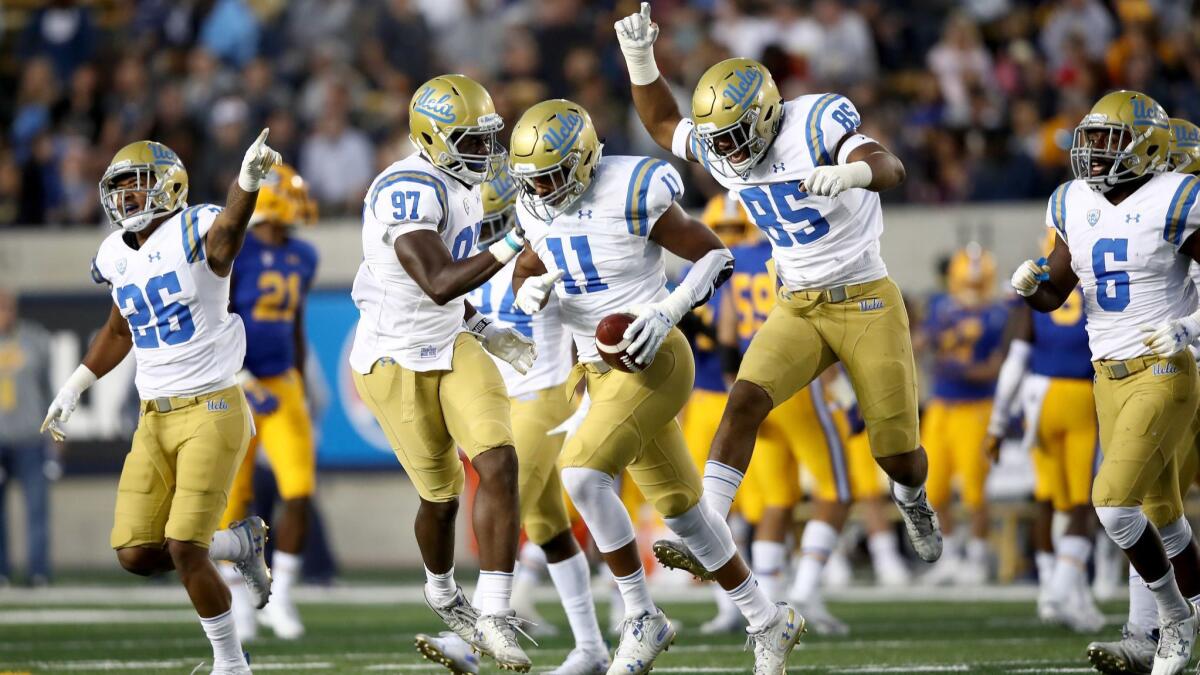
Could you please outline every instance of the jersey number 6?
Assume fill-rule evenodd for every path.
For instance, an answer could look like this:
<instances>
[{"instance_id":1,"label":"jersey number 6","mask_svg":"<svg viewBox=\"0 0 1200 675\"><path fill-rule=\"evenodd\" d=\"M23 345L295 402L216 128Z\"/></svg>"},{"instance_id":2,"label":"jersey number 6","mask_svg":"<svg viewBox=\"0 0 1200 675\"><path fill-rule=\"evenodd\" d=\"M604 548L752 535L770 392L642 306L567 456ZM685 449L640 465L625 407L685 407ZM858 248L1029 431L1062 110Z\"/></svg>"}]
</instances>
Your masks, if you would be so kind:
<instances>
[{"instance_id":1,"label":"jersey number 6","mask_svg":"<svg viewBox=\"0 0 1200 675\"><path fill-rule=\"evenodd\" d=\"M819 239L829 232L830 226L826 219L814 208L805 206L797 207L793 205L809 196L800 187L796 180L768 185L769 193L761 186L753 186L740 190L739 195L756 225L763 230L776 246L783 247L809 244ZM795 225L805 223L803 227L790 232L784 225Z\"/></svg>"},{"instance_id":2,"label":"jersey number 6","mask_svg":"<svg viewBox=\"0 0 1200 675\"><path fill-rule=\"evenodd\" d=\"M1097 240L1093 248L1092 257L1093 270L1096 280L1096 300L1102 309L1112 312L1121 312L1130 304L1129 274L1125 271L1111 271L1106 268L1108 256L1111 254L1113 262L1123 262L1128 260L1128 239L1105 238Z\"/></svg>"}]
</instances>

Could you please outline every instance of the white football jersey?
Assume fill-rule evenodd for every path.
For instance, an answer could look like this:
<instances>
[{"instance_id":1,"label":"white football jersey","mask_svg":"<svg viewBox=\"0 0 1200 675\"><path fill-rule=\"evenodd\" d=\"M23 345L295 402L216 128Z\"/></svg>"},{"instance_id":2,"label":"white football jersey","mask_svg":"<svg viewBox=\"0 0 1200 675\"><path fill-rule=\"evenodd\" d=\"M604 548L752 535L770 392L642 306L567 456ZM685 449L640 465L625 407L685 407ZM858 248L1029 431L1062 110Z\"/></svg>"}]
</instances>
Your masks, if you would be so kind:
<instances>
[{"instance_id":1,"label":"white football jersey","mask_svg":"<svg viewBox=\"0 0 1200 675\"><path fill-rule=\"evenodd\" d=\"M142 400L171 396L195 396L235 385L235 373L241 368L246 347L245 331L240 316L228 313L230 277L220 277L210 269L205 252L205 237L221 208L208 203L184 208L158 226L140 248L131 248L123 231L115 231L103 241L93 262L92 276L96 282L109 284L114 303L130 325L136 368L135 385Z\"/></svg>"},{"instance_id":2,"label":"white football jersey","mask_svg":"<svg viewBox=\"0 0 1200 675\"><path fill-rule=\"evenodd\" d=\"M1072 269L1081 280L1092 360L1133 358L1149 354L1140 325L1156 325L1193 313L1197 304L1197 292L1189 277L1190 258L1179 253L1179 248L1200 225L1200 209L1193 208L1200 193L1200 177L1171 173L1157 174L1117 206L1079 180L1068 181L1055 190L1048 204L1046 225L1056 229L1070 249Z\"/></svg>"},{"instance_id":3,"label":"white football jersey","mask_svg":"<svg viewBox=\"0 0 1200 675\"><path fill-rule=\"evenodd\" d=\"M833 198L807 195L800 186L816 166L836 164L835 152L841 139L856 133L861 118L851 102L838 94L804 95L783 104L782 122L777 136L761 161L744 177L725 178L710 167L708 150L692 136L689 143L690 153L709 170L715 180L738 197L752 220L769 238L781 283L793 290L823 288L874 281L888 275L878 245L883 228L879 193L864 189L850 189Z\"/></svg>"},{"instance_id":4,"label":"white football jersey","mask_svg":"<svg viewBox=\"0 0 1200 675\"><path fill-rule=\"evenodd\" d=\"M579 362L601 361L595 345L595 329L603 318L633 305L660 301L667 296L663 249L648 237L659 218L683 192L682 181L676 170L664 161L645 157L607 156L600 159L590 188L566 212L547 224L537 218L518 201L516 212L529 244L549 271L561 270L566 274L555 286L563 322L574 337Z\"/></svg>"},{"instance_id":5,"label":"white football jersey","mask_svg":"<svg viewBox=\"0 0 1200 675\"><path fill-rule=\"evenodd\" d=\"M536 342L537 356L531 369L526 375L519 374L507 361L492 356L505 381L509 396L513 398L528 397L544 389L563 384L567 379L572 365L571 352L571 336L563 327L557 299L552 295L543 310L531 316L514 307L515 297L512 287L512 275L516 265L515 258L487 282L467 295L467 300L482 314L499 324L511 327Z\"/></svg>"},{"instance_id":6,"label":"white football jersey","mask_svg":"<svg viewBox=\"0 0 1200 675\"><path fill-rule=\"evenodd\" d=\"M448 370L451 366L455 337L464 330L464 304L455 300L439 307L406 272L398 260L393 245L399 236L422 229L436 232L456 261L476 254L476 243L483 212L479 189L465 185L414 153L388 167L372 182L364 202L362 237L364 256L353 285L352 298L361 313L349 361L356 372L368 373L379 358L389 357L413 371Z\"/></svg>"}]
</instances>

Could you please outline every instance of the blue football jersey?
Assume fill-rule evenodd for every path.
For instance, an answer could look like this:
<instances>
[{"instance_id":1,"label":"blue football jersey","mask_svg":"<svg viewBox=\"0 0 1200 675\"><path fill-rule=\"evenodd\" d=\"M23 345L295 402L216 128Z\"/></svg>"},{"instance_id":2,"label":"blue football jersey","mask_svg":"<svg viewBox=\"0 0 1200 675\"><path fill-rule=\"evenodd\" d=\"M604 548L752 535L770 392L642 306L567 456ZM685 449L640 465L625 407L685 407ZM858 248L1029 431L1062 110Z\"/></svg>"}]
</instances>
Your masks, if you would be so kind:
<instances>
[{"instance_id":1,"label":"blue football jersey","mask_svg":"<svg viewBox=\"0 0 1200 675\"><path fill-rule=\"evenodd\" d=\"M318 260L316 249L308 242L292 237L280 246L269 245L251 233L234 263L230 310L240 315L245 325L247 345L244 367L256 377L269 377L282 374L296 365L294 334L295 321L315 276Z\"/></svg>"},{"instance_id":2,"label":"blue football jersey","mask_svg":"<svg viewBox=\"0 0 1200 675\"><path fill-rule=\"evenodd\" d=\"M995 382L979 382L967 380L965 370L988 360L1001 345L1008 314L1006 303L996 302L977 307L965 307L947 296L930 304L924 324L925 333L932 342L935 352L933 393L935 397L947 400L979 400L991 397L995 389Z\"/></svg>"},{"instance_id":3,"label":"blue football jersey","mask_svg":"<svg viewBox=\"0 0 1200 675\"><path fill-rule=\"evenodd\" d=\"M740 349L743 353L748 349L750 342L775 305L776 279L772 269L772 250L769 242L764 239L756 243L733 246L730 250L734 257L734 270L729 280L720 290L721 295L730 294L737 323L736 332ZM711 304L719 311L724 297L717 297Z\"/></svg>"},{"instance_id":4,"label":"blue football jersey","mask_svg":"<svg viewBox=\"0 0 1200 675\"><path fill-rule=\"evenodd\" d=\"M1049 377L1079 379L1092 379L1094 375L1088 339L1086 314L1084 310L1084 298L1081 288L1077 286L1059 309L1049 313L1033 312L1033 347L1030 363L1031 372Z\"/></svg>"}]
</instances>

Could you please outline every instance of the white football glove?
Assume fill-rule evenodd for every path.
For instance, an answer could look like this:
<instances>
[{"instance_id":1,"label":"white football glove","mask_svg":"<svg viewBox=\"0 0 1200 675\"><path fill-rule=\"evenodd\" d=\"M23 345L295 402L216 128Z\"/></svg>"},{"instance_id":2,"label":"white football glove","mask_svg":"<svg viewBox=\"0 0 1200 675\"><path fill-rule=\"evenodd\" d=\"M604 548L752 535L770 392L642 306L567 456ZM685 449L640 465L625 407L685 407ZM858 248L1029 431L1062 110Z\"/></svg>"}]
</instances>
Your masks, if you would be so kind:
<instances>
[{"instance_id":1,"label":"white football glove","mask_svg":"<svg viewBox=\"0 0 1200 675\"><path fill-rule=\"evenodd\" d=\"M631 341L626 350L634 359L636 363L643 367L651 363L666 337L679 319L671 315L669 309L663 307L663 302L634 306L621 311L635 315L635 319L627 328L623 335L624 338Z\"/></svg>"},{"instance_id":2,"label":"white football glove","mask_svg":"<svg viewBox=\"0 0 1200 675\"><path fill-rule=\"evenodd\" d=\"M523 250L526 242L523 230L519 227L513 227L503 237L489 245L488 250L500 263L506 264Z\"/></svg>"},{"instance_id":3,"label":"white football glove","mask_svg":"<svg viewBox=\"0 0 1200 675\"><path fill-rule=\"evenodd\" d=\"M526 279L516 293L514 303L519 310L531 316L540 311L545 305L547 299L554 286L565 275L562 269Z\"/></svg>"},{"instance_id":4,"label":"white football glove","mask_svg":"<svg viewBox=\"0 0 1200 675\"><path fill-rule=\"evenodd\" d=\"M1011 284L1018 294L1024 297L1031 296L1037 289L1041 281L1048 279L1049 267L1044 258L1037 261L1027 260L1020 265L1011 278Z\"/></svg>"},{"instance_id":5,"label":"white football glove","mask_svg":"<svg viewBox=\"0 0 1200 675\"><path fill-rule=\"evenodd\" d=\"M500 325L481 315L477 315L468 322L468 328L482 343L485 349L495 356L507 362L522 375L527 374L536 358L536 347L534 342L513 328Z\"/></svg>"},{"instance_id":6,"label":"white football glove","mask_svg":"<svg viewBox=\"0 0 1200 675\"><path fill-rule=\"evenodd\" d=\"M858 161L845 164L815 167L805 180L805 191L811 195L830 197L834 197L851 188L864 188L869 185L873 177L872 170L866 162Z\"/></svg>"},{"instance_id":7,"label":"white football glove","mask_svg":"<svg viewBox=\"0 0 1200 675\"><path fill-rule=\"evenodd\" d=\"M66 423L74 412L83 391L96 381L96 376L85 365L80 365L59 390L49 407L47 414L40 428L40 434L49 431L54 440L60 442L65 441L65 432L62 425Z\"/></svg>"},{"instance_id":8,"label":"white football glove","mask_svg":"<svg viewBox=\"0 0 1200 675\"><path fill-rule=\"evenodd\" d=\"M247 150L243 160L238 178L238 185L244 192L255 192L259 190L262 180L269 172L273 166L282 162L281 155L265 144L270 128L264 128L256 139Z\"/></svg>"},{"instance_id":9,"label":"white football glove","mask_svg":"<svg viewBox=\"0 0 1200 675\"><path fill-rule=\"evenodd\" d=\"M1139 330L1145 335L1142 341L1155 355L1162 357L1170 357L1184 350L1200 336L1200 319L1195 315L1190 315L1178 319L1167 321L1157 326L1145 325L1140 326Z\"/></svg>"},{"instance_id":10,"label":"white football glove","mask_svg":"<svg viewBox=\"0 0 1200 675\"><path fill-rule=\"evenodd\" d=\"M633 85L649 85L659 78L659 72L654 58L653 47L660 29L650 18L650 2L642 2L639 13L630 15L614 23L620 48L626 61L631 81Z\"/></svg>"}]
</instances>

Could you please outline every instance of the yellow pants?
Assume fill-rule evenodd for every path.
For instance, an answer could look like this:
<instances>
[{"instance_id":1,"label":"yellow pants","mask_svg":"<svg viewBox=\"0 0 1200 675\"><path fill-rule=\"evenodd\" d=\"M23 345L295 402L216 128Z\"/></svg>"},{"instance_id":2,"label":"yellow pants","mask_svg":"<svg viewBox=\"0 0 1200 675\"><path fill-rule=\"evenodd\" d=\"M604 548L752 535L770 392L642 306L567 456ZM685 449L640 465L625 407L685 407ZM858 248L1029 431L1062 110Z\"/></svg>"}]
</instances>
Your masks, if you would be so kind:
<instances>
[{"instance_id":1,"label":"yellow pants","mask_svg":"<svg viewBox=\"0 0 1200 675\"><path fill-rule=\"evenodd\" d=\"M316 460L311 422L304 391L303 380L294 368L279 376L259 379L257 383L278 399L278 409L267 415L254 415L256 434L236 475L221 525L225 527L237 520L243 519L253 498L253 474L258 446L263 448L275 477L281 498L287 500L310 496L315 490Z\"/></svg>"},{"instance_id":2,"label":"yellow pants","mask_svg":"<svg viewBox=\"0 0 1200 675\"><path fill-rule=\"evenodd\" d=\"M354 373L354 382L359 395L380 424L396 455L423 500L444 503L457 498L464 488L465 474L456 447L461 448L470 460L488 449L514 445L507 391L497 367L475 338L462 332L456 339L451 369L420 372L407 369L390 359L379 359L368 374Z\"/></svg>"},{"instance_id":3,"label":"yellow pants","mask_svg":"<svg viewBox=\"0 0 1200 675\"><path fill-rule=\"evenodd\" d=\"M252 433L252 422L247 403L240 388L235 386L192 398L173 398L170 412L157 412L150 401L143 401L138 425L120 476L110 543L114 549L162 544L168 539L190 543L207 548L224 511L235 472L246 452Z\"/></svg>"},{"instance_id":4,"label":"yellow pants","mask_svg":"<svg viewBox=\"0 0 1200 675\"><path fill-rule=\"evenodd\" d=\"M989 463L982 450L992 407L991 399L976 401L952 401L935 399L927 406L922 424L922 441L928 457L928 475L926 486L929 501L936 508L948 504L953 482L957 477L963 503L972 508L983 506Z\"/></svg>"},{"instance_id":5,"label":"yellow pants","mask_svg":"<svg viewBox=\"0 0 1200 675\"><path fill-rule=\"evenodd\" d=\"M564 438L562 433L552 435L547 433L569 418L573 409L562 386L553 386L537 392L524 400L511 399L512 427L518 461L518 481L520 500L521 522L529 540L540 546L571 527L558 468L558 461Z\"/></svg>"},{"instance_id":6,"label":"yellow pants","mask_svg":"<svg viewBox=\"0 0 1200 675\"><path fill-rule=\"evenodd\" d=\"M1073 507L1090 505L1092 482L1099 464L1098 426L1096 421L1092 382L1088 380L1061 378L1051 378L1039 414L1036 446L1033 452L1035 475L1035 497L1039 491L1053 504L1055 510L1066 511Z\"/></svg>"},{"instance_id":7,"label":"yellow pants","mask_svg":"<svg viewBox=\"0 0 1200 675\"><path fill-rule=\"evenodd\" d=\"M697 469L702 473L714 438L725 408L728 397L727 393L707 390L696 389L691 394L682 415L682 428L685 440Z\"/></svg>"}]
</instances>

